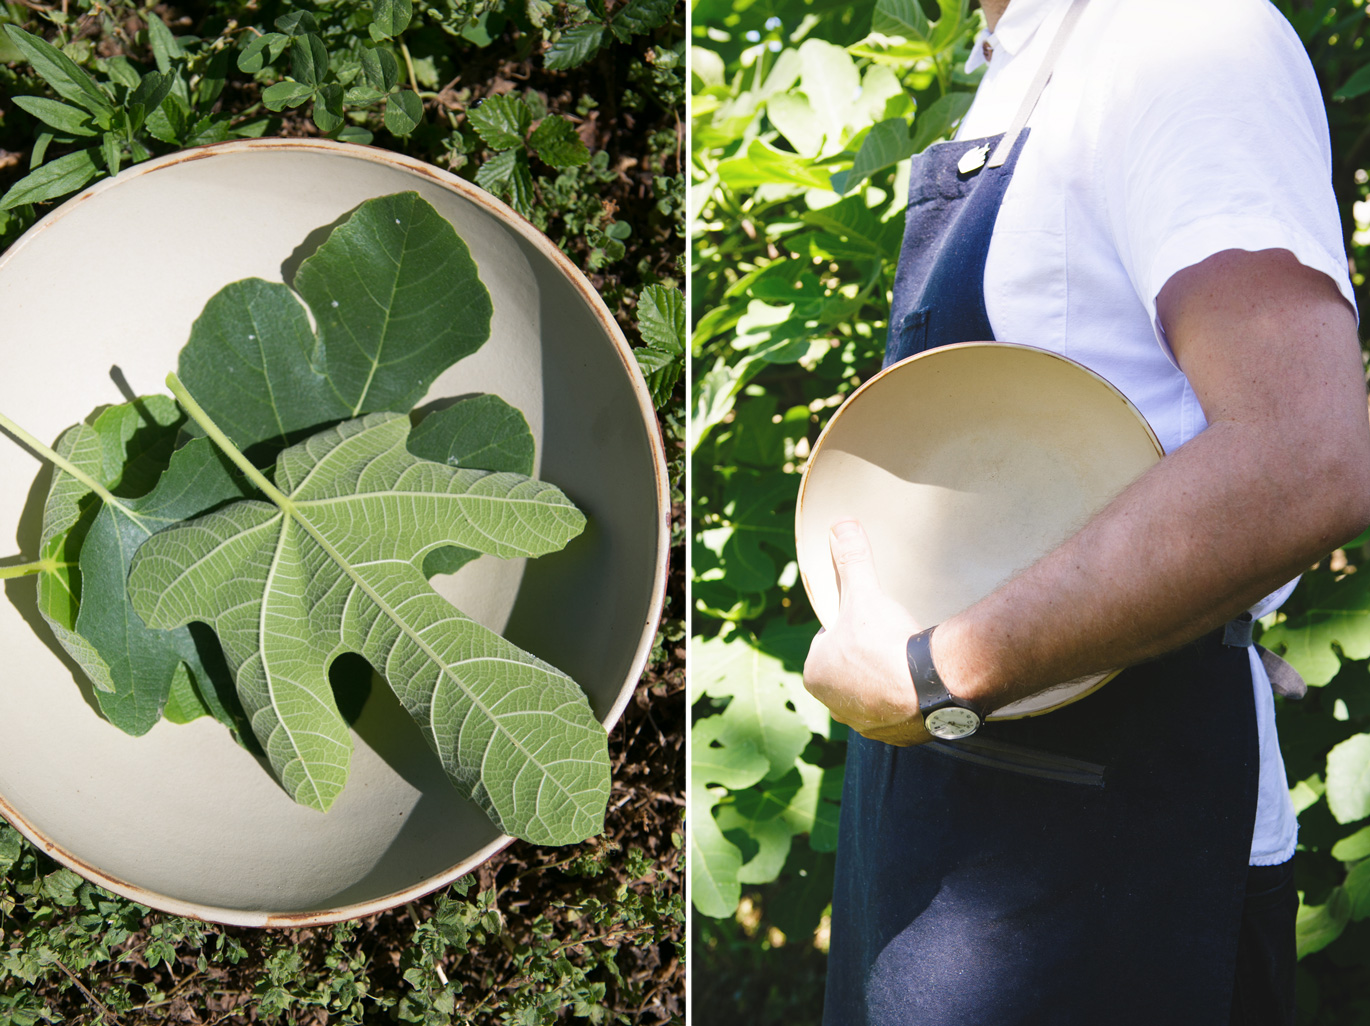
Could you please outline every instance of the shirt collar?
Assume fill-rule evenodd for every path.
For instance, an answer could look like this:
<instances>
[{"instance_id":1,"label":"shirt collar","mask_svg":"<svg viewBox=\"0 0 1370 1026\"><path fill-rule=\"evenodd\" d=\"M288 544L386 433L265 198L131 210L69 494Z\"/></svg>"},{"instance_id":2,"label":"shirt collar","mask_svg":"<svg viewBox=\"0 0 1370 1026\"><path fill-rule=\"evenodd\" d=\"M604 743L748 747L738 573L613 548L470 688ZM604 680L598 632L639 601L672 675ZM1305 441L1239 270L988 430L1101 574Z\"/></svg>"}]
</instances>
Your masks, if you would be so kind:
<instances>
[{"instance_id":1,"label":"shirt collar","mask_svg":"<svg viewBox=\"0 0 1370 1026\"><path fill-rule=\"evenodd\" d=\"M1011 0L992 33L983 30L977 34L965 67L966 72L970 73L986 63L983 44L987 42L995 55L1004 54L1010 57L1019 52L1031 39L1053 9L1063 4L1066 0Z\"/></svg>"}]
</instances>

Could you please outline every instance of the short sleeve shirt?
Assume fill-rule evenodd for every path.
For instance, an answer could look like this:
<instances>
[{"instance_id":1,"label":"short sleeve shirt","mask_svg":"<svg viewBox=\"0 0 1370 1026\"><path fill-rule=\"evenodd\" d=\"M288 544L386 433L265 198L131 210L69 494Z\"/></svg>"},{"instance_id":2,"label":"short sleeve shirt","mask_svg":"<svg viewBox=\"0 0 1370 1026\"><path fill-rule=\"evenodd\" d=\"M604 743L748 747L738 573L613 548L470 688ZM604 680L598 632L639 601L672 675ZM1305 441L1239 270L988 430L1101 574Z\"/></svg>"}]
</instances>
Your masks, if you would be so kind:
<instances>
[{"instance_id":1,"label":"short sleeve shirt","mask_svg":"<svg viewBox=\"0 0 1370 1026\"><path fill-rule=\"evenodd\" d=\"M1028 124L1030 131L995 224L985 271L985 303L996 338L1057 351L1090 367L1123 391L1147 418L1168 453L1203 430L1207 422L1194 391L1172 357L1156 312L1156 297L1171 275L1223 250L1286 249L1305 265L1328 275L1354 306L1339 217L1331 185L1331 148L1320 91L1302 44L1285 18L1266 0L1093 0L1083 13ZM1069 6L1069 0L1012 0L993 33L978 39L968 68L988 62L984 79L957 136L963 140L993 135L1008 128ZM1269 866L1293 856L1297 827L1280 757L1268 679L1253 649L1252 663L1261 751L1260 788L1251 863ZM1256 608L1257 616L1273 610L1289 592L1287 588Z\"/></svg>"}]
</instances>

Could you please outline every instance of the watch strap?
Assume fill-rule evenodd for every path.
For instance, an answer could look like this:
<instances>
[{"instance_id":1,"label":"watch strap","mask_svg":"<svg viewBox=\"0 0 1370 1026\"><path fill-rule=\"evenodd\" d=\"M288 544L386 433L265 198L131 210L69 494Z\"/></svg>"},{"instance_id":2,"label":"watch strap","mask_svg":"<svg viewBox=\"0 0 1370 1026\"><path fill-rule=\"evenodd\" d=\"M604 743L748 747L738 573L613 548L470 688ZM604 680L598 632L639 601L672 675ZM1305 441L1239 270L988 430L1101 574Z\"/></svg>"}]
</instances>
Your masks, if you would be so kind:
<instances>
[{"instance_id":1,"label":"watch strap","mask_svg":"<svg viewBox=\"0 0 1370 1026\"><path fill-rule=\"evenodd\" d=\"M931 638L936 626L910 636L906 649L909 670L919 699L920 710L926 711L930 707L940 704L951 697L935 666L931 652Z\"/></svg>"},{"instance_id":2,"label":"watch strap","mask_svg":"<svg viewBox=\"0 0 1370 1026\"><path fill-rule=\"evenodd\" d=\"M906 646L906 654L911 677L919 702L920 711L925 717L930 711L952 705L972 711L983 724L986 713L975 703L951 694L937 671L931 652L931 639L936 626L910 636Z\"/></svg>"}]
</instances>

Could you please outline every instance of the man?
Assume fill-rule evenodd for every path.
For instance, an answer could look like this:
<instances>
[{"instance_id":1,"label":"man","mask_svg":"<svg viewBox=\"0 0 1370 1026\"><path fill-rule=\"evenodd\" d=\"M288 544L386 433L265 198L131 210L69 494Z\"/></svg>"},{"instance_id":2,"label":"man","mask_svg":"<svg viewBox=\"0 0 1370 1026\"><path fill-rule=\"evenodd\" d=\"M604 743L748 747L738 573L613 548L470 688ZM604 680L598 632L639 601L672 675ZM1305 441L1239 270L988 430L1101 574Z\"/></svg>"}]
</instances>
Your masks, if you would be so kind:
<instances>
[{"instance_id":1,"label":"man","mask_svg":"<svg viewBox=\"0 0 1370 1026\"><path fill-rule=\"evenodd\" d=\"M1168 455L1067 542L980 602L939 625L917 623L879 589L876 554L855 522L833 525L832 548L842 601L837 625L815 639L805 668L805 685L856 732L848 752L825 1023L1293 1023L1294 821L1275 735L1270 683L1239 625L1278 606L1295 575L1370 522L1370 421L1318 87L1296 35L1266 0L983 0L987 29L971 60L989 67L957 140L915 158L909 219L890 323L889 361L938 344L994 338L1049 348L1087 364L1129 395L1155 429ZM1098 692L1045 718L984 724L978 754L929 736L921 709L967 708L975 718L1060 681L1131 666ZM1069 783L995 766L984 750L1066 759L1101 772Z\"/></svg>"}]
</instances>

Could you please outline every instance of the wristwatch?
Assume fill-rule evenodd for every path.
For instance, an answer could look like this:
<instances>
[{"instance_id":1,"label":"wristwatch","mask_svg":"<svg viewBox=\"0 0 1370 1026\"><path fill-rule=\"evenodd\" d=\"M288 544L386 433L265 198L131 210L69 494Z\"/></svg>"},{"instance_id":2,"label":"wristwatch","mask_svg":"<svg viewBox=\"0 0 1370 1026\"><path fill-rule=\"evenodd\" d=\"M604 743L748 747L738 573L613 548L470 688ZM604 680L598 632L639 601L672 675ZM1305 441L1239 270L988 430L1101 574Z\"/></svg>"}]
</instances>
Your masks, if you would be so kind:
<instances>
[{"instance_id":1,"label":"wristwatch","mask_svg":"<svg viewBox=\"0 0 1370 1026\"><path fill-rule=\"evenodd\" d=\"M913 684L919 700L919 708L928 732L939 739L954 740L970 736L978 730L984 721L984 716L977 704L950 694L935 667L929 646L934 627L911 636L907 644L907 660Z\"/></svg>"}]
</instances>

